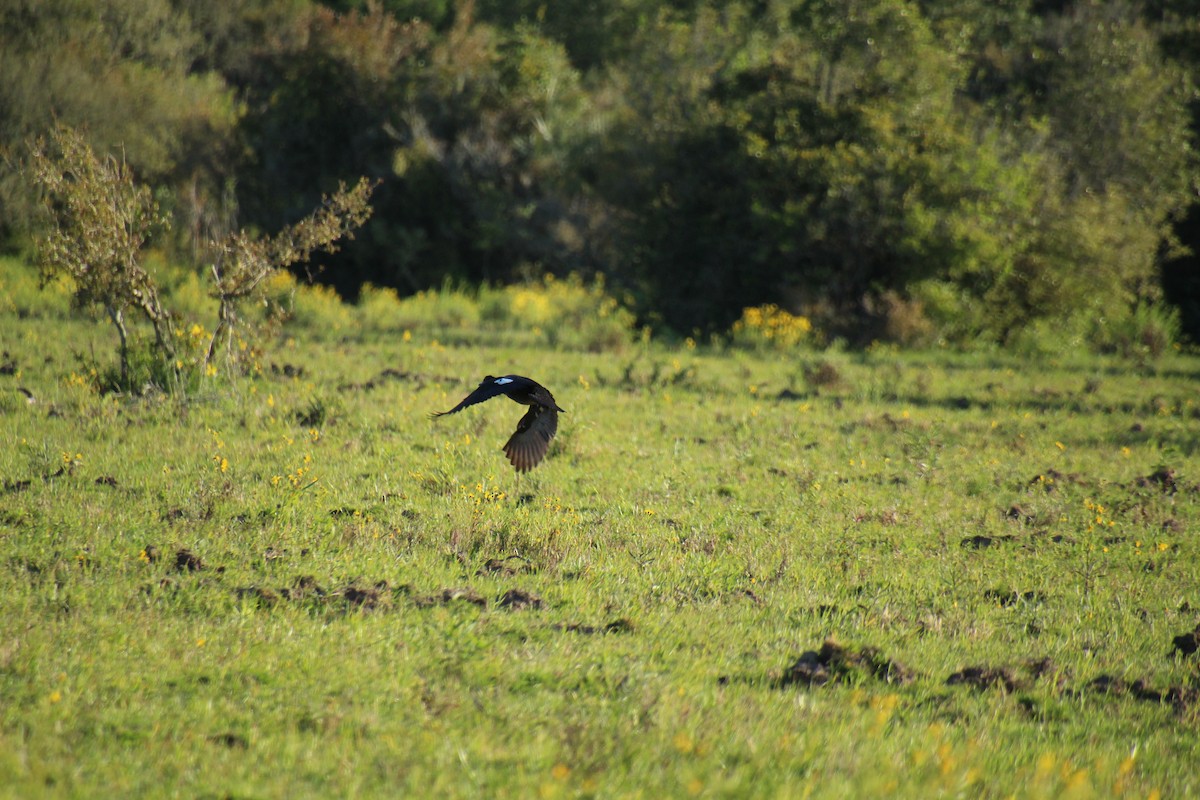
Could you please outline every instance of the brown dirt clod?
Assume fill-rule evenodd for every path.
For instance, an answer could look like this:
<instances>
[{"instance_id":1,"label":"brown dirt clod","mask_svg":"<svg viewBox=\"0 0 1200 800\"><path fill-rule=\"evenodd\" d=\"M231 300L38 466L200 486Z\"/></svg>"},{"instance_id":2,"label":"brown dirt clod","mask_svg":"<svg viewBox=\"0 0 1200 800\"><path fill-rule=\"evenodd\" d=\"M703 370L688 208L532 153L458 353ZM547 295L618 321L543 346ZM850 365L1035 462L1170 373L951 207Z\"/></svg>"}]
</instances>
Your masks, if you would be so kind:
<instances>
[{"instance_id":1,"label":"brown dirt clod","mask_svg":"<svg viewBox=\"0 0 1200 800\"><path fill-rule=\"evenodd\" d=\"M1009 668L1003 667L991 667L979 665L965 668L950 675L946 680L946 685L968 685L981 690L996 687L1003 688L1007 693L1022 687L1021 683Z\"/></svg>"},{"instance_id":2,"label":"brown dirt clod","mask_svg":"<svg viewBox=\"0 0 1200 800\"><path fill-rule=\"evenodd\" d=\"M1200 623L1193 630L1174 637L1173 642L1173 649L1172 653L1177 652L1184 656L1190 656L1196 654L1200 647Z\"/></svg>"},{"instance_id":3,"label":"brown dirt clod","mask_svg":"<svg viewBox=\"0 0 1200 800\"><path fill-rule=\"evenodd\" d=\"M915 679L915 673L900 663L886 657L876 648L867 646L856 651L838 644L832 640L826 640L818 651L806 651L792 664L776 682L777 688L797 684L815 686L848 679L856 673L865 673L870 676L889 683L903 684Z\"/></svg>"},{"instance_id":4,"label":"brown dirt clod","mask_svg":"<svg viewBox=\"0 0 1200 800\"><path fill-rule=\"evenodd\" d=\"M1011 535L990 536L982 535L976 535L964 538L960 542L960 546L965 549L984 549L1000 543L1011 542L1016 538Z\"/></svg>"},{"instance_id":5,"label":"brown dirt clod","mask_svg":"<svg viewBox=\"0 0 1200 800\"><path fill-rule=\"evenodd\" d=\"M477 570L476 575L498 574L506 576L512 576L517 574L531 572L532 569L527 560L517 555L511 555L504 558L490 558Z\"/></svg>"},{"instance_id":6,"label":"brown dirt clod","mask_svg":"<svg viewBox=\"0 0 1200 800\"><path fill-rule=\"evenodd\" d=\"M419 608L426 608L437 605L446 605L456 601L461 601L483 608L487 608L488 600L473 589L468 588L445 588L439 593L433 595L414 597L414 601Z\"/></svg>"},{"instance_id":7,"label":"brown dirt clod","mask_svg":"<svg viewBox=\"0 0 1200 800\"><path fill-rule=\"evenodd\" d=\"M1149 475L1137 478L1133 484L1139 488L1158 488L1164 493L1175 494L1178 489L1175 470L1168 467L1162 467Z\"/></svg>"},{"instance_id":8,"label":"brown dirt clod","mask_svg":"<svg viewBox=\"0 0 1200 800\"><path fill-rule=\"evenodd\" d=\"M200 557L188 549L181 549L177 551L175 559L175 569L180 572L193 572L205 569L204 563Z\"/></svg>"},{"instance_id":9,"label":"brown dirt clod","mask_svg":"<svg viewBox=\"0 0 1200 800\"><path fill-rule=\"evenodd\" d=\"M227 747L233 749L248 749L249 743L246 738L238 734L227 732L208 736L207 740L211 743Z\"/></svg>"},{"instance_id":10,"label":"brown dirt clod","mask_svg":"<svg viewBox=\"0 0 1200 800\"><path fill-rule=\"evenodd\" d=\"M500 608L508 608L512 610L539 609L543 608L543 600L538 596L522 589L511 589L504 594L500 599L497 604Z\"/></svg>"}]
</instances>

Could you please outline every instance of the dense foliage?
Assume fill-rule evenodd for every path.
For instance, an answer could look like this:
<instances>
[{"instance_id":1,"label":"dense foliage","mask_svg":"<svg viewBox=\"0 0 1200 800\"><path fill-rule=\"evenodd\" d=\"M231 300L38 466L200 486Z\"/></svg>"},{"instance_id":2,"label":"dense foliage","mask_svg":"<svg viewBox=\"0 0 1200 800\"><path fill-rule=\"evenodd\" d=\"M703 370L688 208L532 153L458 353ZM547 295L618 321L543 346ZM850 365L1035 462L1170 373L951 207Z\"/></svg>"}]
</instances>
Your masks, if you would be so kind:
<instances>
[{"instance_id":1,"label":"dense foliage","mask_svg":"<svg viewBox=\"0 0 1200 800\"><path fill-rule=\"evenodd\" d=\"M610 286L630 294L642 319L680 331L727 329L748 308L772 303L813 321L817 337L965 342L1156 349L1177 335L1180 322L1198 338L1200 281L1189 246L1200 242L1195 141L1200 125L1200 25L1184 0L1013 0L791 0L721 3L614 0L556 3L429 0L117 0L6 0L0 9L0 144L8 154L0 233L16 248L29 237L33 193L18 169L26 142L57 121L83 129L94 146L119 152L177 223L168 246L177 258L201 259L202 243L245 226L274 231L294 223L341 183L363 175L383 181L372 198L375 213L356 240L325 262L324 279L352 298L368 283L410 294L452 281L503 283L549 274L607 275Z\"/></svg>"},{"instance_id":2,"label":"dense foliage","mask_svg":"<svg viewBox=\"0 0 1200 800\"><path fill-rule=\"evenodd\" d=\"M77 130L59 125L52 130L49 143L39 138L30 143L30 174L39 189L48 233L37 240L35 252L43 286L66 278L73 286L77 306L101 306L119 335L119 373L110 388L135 389L142 385L142 376L130 375L130 337L124 311L135 308L152 326L155 334L148 384L161 387L177 385L183 365L176 352L176 328L168 305L160 301L158 281L143 264L146 258L145 243L155 229L170 225L147 188L136 183L123 159L98 157ZM218 304L217 321L201 365L209 368L219 345L230 345L244 324L241 307L253 299L266 301L265 283L279 271L308 260L316 251L332 251L370 216L372 183L364 178L350 191L342 185L307 217L269 237L242 230L202 242L210 296ZM238 350L226 347L231 359L237 360Z\"/></svg>"}]
</instances>

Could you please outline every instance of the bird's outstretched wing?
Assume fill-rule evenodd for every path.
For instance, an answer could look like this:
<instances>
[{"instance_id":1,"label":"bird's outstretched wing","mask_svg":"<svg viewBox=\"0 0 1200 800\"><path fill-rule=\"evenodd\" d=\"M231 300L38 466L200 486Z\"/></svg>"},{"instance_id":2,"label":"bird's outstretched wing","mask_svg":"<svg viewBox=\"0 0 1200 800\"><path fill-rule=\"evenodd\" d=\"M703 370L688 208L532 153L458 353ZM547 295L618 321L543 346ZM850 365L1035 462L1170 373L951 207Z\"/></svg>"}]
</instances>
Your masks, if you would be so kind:
<instances>
[{"instance_id":1,"label":"bird's outstretched wing","mask_svg":"<svg viewBox=\"0 0 1200 800\"><path fill-rule=\"evenodd\" d=\"M507 378L498 378L491 376L487 376L476 389L449 411L432 413L430 417L438 417L455 413L467 407L490 399L496 396L507 393L510 389L511 379Z\"/></svg>"},{"instance_id":2,"label":"bird's outstretched wing","mask_svg":"<svg viewBox=\"0 0 1200 800\"><path fill-rule=\"evenodd\" d=\"M552 408L533 405L519 421L516 431L502 448L517 472L528 472L543 459L557 430L557 411Z\"/></svg>"}]
</instances>

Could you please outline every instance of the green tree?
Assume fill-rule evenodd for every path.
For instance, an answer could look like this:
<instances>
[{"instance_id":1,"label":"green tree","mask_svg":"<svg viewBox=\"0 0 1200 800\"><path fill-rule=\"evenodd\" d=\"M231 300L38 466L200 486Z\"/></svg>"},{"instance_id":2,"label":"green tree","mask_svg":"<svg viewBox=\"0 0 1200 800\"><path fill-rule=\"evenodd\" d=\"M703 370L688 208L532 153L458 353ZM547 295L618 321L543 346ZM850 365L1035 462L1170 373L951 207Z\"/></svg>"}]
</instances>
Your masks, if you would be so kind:
<instances>
[{"instance_id":1,"label":"green tree","mask_svg":"<svg viewBox=\"0 0 1200 800\"><path fill-rule=\"evenodd\" d=\"M1105 341L1106 332L1162 296L1158 265L1163 253L1176 252L1172 224L1194 198L1198 174L1195 152L1196 118L1188 114L1188 100L1196 98L1194 86L1180 64L1165 55L1161 42L1180 29L1164 8L1159 29L1152 28L1138 6L1123 2L1075 2L1052 6L1024 2L1000 12L995 5L928 2L939 28L959 43L969 70L968 96L1000 127L1027 160L1036 161L1036 198L1029 215L1017 220L1007 265L987 265L976 300L996 310L989 332L1004 340L1028 321L1069 318L1093 341Z\"/></svg>"},{"instance_id":2,"label":"green tree","mask_svg":"<svg viewBox=\"0 0 1200 800\"><path fill-rule=\"evenodd\" d=\"M179 14L169 0L9 0L0 5L0 107L0 152L10 154L9 168L0 170L0 201L7 211L0 220L0 236L13 236L29 228L36 207L17 166L17 155L28 138L46 135L56 122L85 131L89 143L100 153L122 148L128 163L141 179L170 191L163 203L186 212L191 199L217 194L228 178L236 147L234 136L240 108L220 75L193 69L203 44L186 14Z\"/></svg>"},{"instance_id":3,"label":"green tree","mask_svg":"<svg viewBox=\"0 0 1200 800\"><path fill-rule=\"evenodd\" d=\"M976 118L955 103L962 72L911 3L887 0L854 3L849 15L841 3L812 1L777 8L769 19L731 10L699 13L692 22L661 21L662 32L646 36L646 59L676 58L663 84L645 80L639 85L652 99L631 103L636 114L621 135L628 149L616 151L614 159L634 166L631 192L622 182L609 195L615 204L635 207L629 215L642 284L670 325L680 328L726 326L747 305L791 299L835 334L861 333L869 295L904 288L914 281L952 271L994 249L1009 220L989 196L989 183L1005 166L996 150L999 144L975 133ZM969 223L986 211L985 222Z\"/></svg>"},{"instance_id":4,"label":"green tree","mask_svg":"<svg viewBox=\"0 0 1200 800\"><path fill-rule=\"evenodd\" d=\"M340 175L358 173L384 179L373 201L378 212L360 234L352 252L330 261L332 282L349 297L363 281L414 291L441 284L446 278L498 282L515 279L523 263L552 263L566 270L586 260L575 221L578 215L565 180L581 88L561 47L528 29L503 31L475 22L463 7L451 27L441 35L422 22L399 21L378 7L342 15L318 10L307 20L308 34L299 50L275 53L276 78L254 90L244 128L253 153L248 178L239 185L239 205L247 220L267 229L288 224Z\"/></svg>"}]
</instances>

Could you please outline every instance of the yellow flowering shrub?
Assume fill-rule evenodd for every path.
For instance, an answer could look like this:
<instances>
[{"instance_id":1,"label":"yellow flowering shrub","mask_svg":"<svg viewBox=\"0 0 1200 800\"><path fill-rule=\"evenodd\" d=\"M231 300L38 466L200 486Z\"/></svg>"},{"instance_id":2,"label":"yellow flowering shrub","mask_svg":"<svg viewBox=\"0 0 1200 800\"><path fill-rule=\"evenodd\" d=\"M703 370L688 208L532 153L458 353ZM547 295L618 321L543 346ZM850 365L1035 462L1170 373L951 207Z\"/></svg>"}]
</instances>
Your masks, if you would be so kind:
<instances>
[{"instance_id":1,"label":"yellow flowering shrub","mask_svg":"<svg viewBox=\"0 0 1200 800\"><path fill-rule=\"evenodd\" d=\"M735 345L754 349L761 348L789 349L811 342L814 334L812 324L807 317L794 315L773 304L744 308L741 318L734 323L731 329L732 340Z\"/></svg>"},{"instance_id":2,"label":"yellow flowering shrub","mask_svg":"<svg viewBox=\"0 0 1200 800\"><path fill-rule=\"evenodd\" d=\"M355 318L353 307L344 303L334 288L323 284L300 284L297 289L293 305L293 316L296 320L317 330L337 333L353 326Z\"/></svg>"},{"instance_id":3,"label":"yellow flowering shrub","mask_svg":"<svg viewBox=\"0 0 1200 800\"><path fill-rule=\"evenodd\" d=\"M301 283L288 270L273 270L263 283L264 320L268 325L278 323L294 323L322 332L338 332L352 326L355 314L352 307L345 304L333 288L322 284Z\"/></svg>"},{"instance_id":4,"label":"yellow flowering shrub","mask_svg":"<svg viewBox=\"0 0 1200 800\"><path fill-rule=\"evenodd\" d=\"M358 302L358 308L365 321L378 324L396 320L399 313L401 301L396 290L389 287L380 287L368 282L361 286Z\"/></svg>"}]
</instances>

